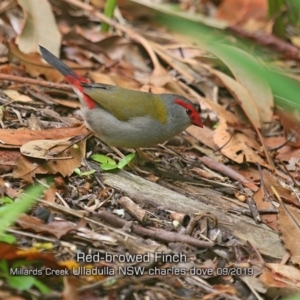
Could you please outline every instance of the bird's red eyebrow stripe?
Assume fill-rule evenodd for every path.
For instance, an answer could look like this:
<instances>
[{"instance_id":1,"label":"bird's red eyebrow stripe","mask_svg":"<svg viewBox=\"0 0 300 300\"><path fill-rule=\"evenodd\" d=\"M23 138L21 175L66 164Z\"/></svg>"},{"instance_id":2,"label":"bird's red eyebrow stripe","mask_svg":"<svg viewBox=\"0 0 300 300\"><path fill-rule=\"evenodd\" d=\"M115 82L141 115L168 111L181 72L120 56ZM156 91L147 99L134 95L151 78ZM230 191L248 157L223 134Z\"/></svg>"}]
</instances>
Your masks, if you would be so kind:
<instances>
[{"instance_id":1,"label":"bird's red eyebrow stripe","mask_svg":"<svg viewBox=\"0 0 300 300\"><path fill-rule=\"evenodd\" d=\"M180 105L191 112L189 115L192 122L192 124L193 124L199 127L203 128L203 124L199 115L195 108L192 104L187 103L184 101L180 99L177 98L173 101L179 105Z\"/></svg>"},{"instance_id":2,"label":"bird's red eyebrow stripe","mask_svg":"<svg viewBox=\"0 0 300 300\"><path fill-rule=\"evenodd\" d=\"M184 107L186 107L186 103L182 100L178 98L175 98L174 102L175 100L175 104L176 103Z\"/></svg>"}]
</instances>

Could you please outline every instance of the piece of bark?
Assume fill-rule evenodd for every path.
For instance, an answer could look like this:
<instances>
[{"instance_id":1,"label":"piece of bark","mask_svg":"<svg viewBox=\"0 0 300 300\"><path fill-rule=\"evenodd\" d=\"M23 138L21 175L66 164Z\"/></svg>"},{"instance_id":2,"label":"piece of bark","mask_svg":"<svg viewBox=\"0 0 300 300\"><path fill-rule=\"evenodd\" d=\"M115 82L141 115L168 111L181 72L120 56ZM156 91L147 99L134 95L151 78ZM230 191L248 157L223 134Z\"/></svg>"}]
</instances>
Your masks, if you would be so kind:
<instances>
[{"instance_id":1,"label":"piece of bark","mask_svg":"<svg viewBox=\"0 0 300 300\"><path fill-rule=\"evenodd\" d=\"M207 198L204 196L206 204L200 201L203 195L200 197L196 195L193 197L198 200L193 200L159 185L127 172L121 170L114 173L106 173L102 174L101 179L103 183L112 187L120 190L136 201L144 202L152 201L167 209L179 211L189 214L196 213L200 211L209 212L215 215L218 219L220 226L228 230L235 236L244 242L249 241L259 250L261 254L267 255L274 258L280 258L284 255L285 251L277 233L271 230L265 224L257 224L251 219L244 216L231 215L222 210L218 210L218 206L215 201L221 196L216 192L216 198L211 197Z\"/></svg>"},{"instance_id":2,"label":"piece of bark","mask_svg":"<svg viewBox=\"0 0 300 300\"><path fill-rule=\"evenodd\" d=\"M134 217L141 223L145 223L146 220L147 222L147 211L143 209L138 205L137 205L128 197L121 197L118 201L118 202L128 213Z\"/></svg>"},{"instance_id":3,"label":"piece of bark","mask_svg":"<svg viewBox=\"0 0 300 300\"><path fill-rule=\"evenodd\" d=\"M170 214L172 219L179 222L181 225L186 226L189 224L190 220L190 216L188 214L180 212L175 211L171 211L171 213Z\"/></svg>"}]
</instances>

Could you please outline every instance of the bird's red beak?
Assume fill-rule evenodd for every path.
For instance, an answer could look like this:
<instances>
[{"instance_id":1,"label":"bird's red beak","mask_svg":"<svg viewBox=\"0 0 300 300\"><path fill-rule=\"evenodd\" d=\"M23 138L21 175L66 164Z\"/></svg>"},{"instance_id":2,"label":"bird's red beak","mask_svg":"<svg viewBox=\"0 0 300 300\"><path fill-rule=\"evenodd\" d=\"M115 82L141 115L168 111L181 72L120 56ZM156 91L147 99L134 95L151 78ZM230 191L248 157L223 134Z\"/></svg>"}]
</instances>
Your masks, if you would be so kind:
<instances>
[{"instance_id":1,"label":"bird's red beak","mask_svg":"<svg viewBox=\"0 0 300 300\"><path fill-rule=\"evenodd\" d=\"M192 124L199 127L203 128L203 124L201 119L199 115L200 114L195 114L195 115L191 117Z\"/></svg>"}]
</instances>

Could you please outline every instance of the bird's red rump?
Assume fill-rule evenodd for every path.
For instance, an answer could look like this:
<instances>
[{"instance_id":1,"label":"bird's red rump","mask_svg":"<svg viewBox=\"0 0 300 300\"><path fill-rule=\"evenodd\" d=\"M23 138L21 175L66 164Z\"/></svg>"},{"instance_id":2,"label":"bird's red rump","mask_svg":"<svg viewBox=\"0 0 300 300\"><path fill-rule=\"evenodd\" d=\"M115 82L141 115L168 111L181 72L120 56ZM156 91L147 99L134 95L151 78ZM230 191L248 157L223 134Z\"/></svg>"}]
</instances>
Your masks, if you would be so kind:
<instances>
[{"instance_id":1,"label":"bird's red rump","mask_svg":"<svg viewBox=\"0 0 300 300\"><path fill-rule=\"evenodd\" d=\"M83 86L82 88L81 83L89 83L89 81L83 77L75 73L73 74L72 74L65 76L66 80L71 84L76 86L78 89L83 90Z\"/></svg>"},{"instance_id":2,"label":"bird's red rump","mask_svg":"<svg viewBox=\"0 0 300 300\"><path fill-rule=\"evenodd\" d=\"M95 102L92 98L85 94L83 94L83 96L87 106L88 106L89 109L91 109L95 108L96 104L95 106Z\"/></svg>"},{"instance_id":3,"label":"bird's red rump","mask_svg":"<svg viewBox=\"0 0 300 300\"><path fill-rule=\"evenodd\" d=\"M93 109L95 106L95 102L94 100L84 93L84 89L82 85L82 83L89 83L89 81L83 77L75 73L67 76L65 76L65 77L68 82L77 90L77 93L81 93L81 97L80 98L85 101L86 104L89 109Z\"/></svg>"}]
</instances>

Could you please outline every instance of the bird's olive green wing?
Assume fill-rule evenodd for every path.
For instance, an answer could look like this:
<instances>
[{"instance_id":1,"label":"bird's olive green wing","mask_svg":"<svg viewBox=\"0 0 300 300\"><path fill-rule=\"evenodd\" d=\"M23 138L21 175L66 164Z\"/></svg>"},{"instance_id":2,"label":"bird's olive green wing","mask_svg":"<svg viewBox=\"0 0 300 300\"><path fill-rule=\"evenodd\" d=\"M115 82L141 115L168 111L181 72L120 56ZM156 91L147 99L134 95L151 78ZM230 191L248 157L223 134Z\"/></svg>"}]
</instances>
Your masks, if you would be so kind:
<instances>
[{"instance_id":1,"label":"bird's olive green wing","mask_svg":"<svg viewBox=\"0 0 300 300\"><path fill-rule=\"evenodd\" d=\"M158 94L154 94L131 90L126 89L110 85L102 84L83 84L84 92L102 107L121 121L127 121L134 118L148 116L164 124L167 122L167 111L166 106Z\"/></svg>"}]
</instances>

